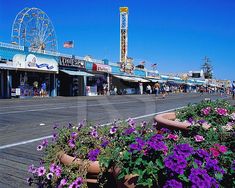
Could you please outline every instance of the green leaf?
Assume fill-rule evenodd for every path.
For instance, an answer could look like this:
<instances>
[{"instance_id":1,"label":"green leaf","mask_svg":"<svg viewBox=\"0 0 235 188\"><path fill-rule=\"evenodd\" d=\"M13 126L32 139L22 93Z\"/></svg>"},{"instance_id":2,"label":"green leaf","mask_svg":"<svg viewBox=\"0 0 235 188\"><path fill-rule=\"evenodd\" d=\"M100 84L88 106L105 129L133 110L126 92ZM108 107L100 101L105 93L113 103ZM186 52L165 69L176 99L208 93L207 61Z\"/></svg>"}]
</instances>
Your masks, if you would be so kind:
<instances>
[{"instance_id":1,"label":"green leaf","mask_svg":"<svg viewBox=\"0 0 235 188\"><path fill-rule=\"evenodd\" d=\"M178 178L183 181L188 182L189 182L188 178L184 175L179 175Z\"/></svg>"},{"instance_id":2,"label":"green leaf","mask_svg":"<svg viewBox=\"0 0 235 188\"><path fill-rule=\"evenodd\" d=\"M163 170L164 166L161 159L158 158L156 161L157 165L161 170L162 168Z\"/></svg>"}]
</instances>

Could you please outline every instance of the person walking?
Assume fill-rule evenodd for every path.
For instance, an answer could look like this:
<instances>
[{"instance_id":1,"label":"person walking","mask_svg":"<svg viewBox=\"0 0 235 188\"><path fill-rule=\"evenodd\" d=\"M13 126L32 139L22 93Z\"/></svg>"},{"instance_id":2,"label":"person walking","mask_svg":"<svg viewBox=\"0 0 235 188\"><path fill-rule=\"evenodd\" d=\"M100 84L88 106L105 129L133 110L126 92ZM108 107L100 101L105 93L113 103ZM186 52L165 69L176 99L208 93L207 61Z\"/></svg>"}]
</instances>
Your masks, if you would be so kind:
<instances>
[{"instance_id":1,"label":"person walking","mask_svg":"<svg viewBox=\"0 0 235 188\"><path fill-rule=\"evenodd\" d=\"M114 94L117 95L117 87L115 85L114 90Z\"/></svg>"},{"instance_id":2,"label":"person walking","mask_svg":"<svg viewBox=\"0 0 235 188\"><path fill-rule=\"evenodd\" d=\"M154 86L155 94L155 96L158 96L159 95L160 85L157 81Z\"/></svg>"},{"instance_id":3,"label":"person walking","mask_svg":"<svg viewBox=\"0 0 235 188\"><path fill-rule=\"evenodd\" d=\"M139 87L140 95L144 94L143 93L143 83L139 82Z\"/></svg>"},{"instance_id":4,"label":"person walking","mask_svg":"<svg viewBox=\"0 0 235 188\"><path fill-rule=\"evenodd\" d=\"M151 87L148 83L146 90L147 94L149 95L151 92Z\"/></svg>"}]
</instances>

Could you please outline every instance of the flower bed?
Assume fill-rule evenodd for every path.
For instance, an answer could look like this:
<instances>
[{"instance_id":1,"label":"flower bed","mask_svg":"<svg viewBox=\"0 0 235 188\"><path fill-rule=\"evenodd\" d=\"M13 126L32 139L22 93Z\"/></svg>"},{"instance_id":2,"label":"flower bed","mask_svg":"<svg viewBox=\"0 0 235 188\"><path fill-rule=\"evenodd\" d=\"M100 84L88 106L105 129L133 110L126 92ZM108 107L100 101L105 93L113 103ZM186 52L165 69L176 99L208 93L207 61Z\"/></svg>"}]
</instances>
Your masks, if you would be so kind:
<instances>
[{"instance_id":1,"label":"flower bed","mask_svg":"<svg viewBox=\"0 0 235 188\"><path fill-rule=\"evenodd\" d=\"M49 145L45 140L38 148L39 150L44 149L45 155L39 167L30 166L29 171L33 174L33 178L27 179L30 184L35 183L43 187L87 187L88 176L90 172L91 162L99 163L99 170L96 171L98 186L103 186L110 187L107 184L107 175L116 177L116 183L112 187L162 187L167 188L172 187L231 187L235 186L234 135L234 125L235 119L234 108L224 101L211 102L209 101L195 105L191 105L176 112L176 118L182 122L186 121L191 123L188 132L173 131L165 128L157 129L156 122L151 125L144 122L137 124L132 118L125 122L115 122L109 127L91 126L84 122L81 123L77 126L70 125L61 129L55 128L58 132L54 134L53 143ZM70 163L62 163L63 161L58 153L62 151L74 158L70 158Z\"/></svg>"}]
</instances>

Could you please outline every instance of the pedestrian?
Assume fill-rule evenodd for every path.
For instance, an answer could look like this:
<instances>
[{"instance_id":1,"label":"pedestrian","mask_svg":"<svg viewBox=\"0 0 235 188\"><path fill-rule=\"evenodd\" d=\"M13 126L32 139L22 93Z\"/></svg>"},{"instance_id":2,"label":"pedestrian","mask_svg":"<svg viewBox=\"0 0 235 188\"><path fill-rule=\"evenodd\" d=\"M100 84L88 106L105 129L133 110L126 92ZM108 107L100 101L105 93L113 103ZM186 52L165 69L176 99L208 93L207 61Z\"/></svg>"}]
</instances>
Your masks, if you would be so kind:
<instances>
[{"instance_id":1,"label":"pedestrian","mask_svg":"<svg viewBox=\"0 0 235 188\"><path fill-rule=\"evenodd\" d=\"M148 95L151 93L151 86L148 84L146 88L146 91Z\"/></svg>"},{"instance_id":2,"label":"pedestrian","mask_svg":"<svg viewBox=\"0 0 235 188\"><path fill-rule=\"evenodd\" d=\"M162 98L164 99L166 95L166 85L164 83L162 86L162 90L161 88L162 92Z\"/></svg>"},{"instance_id":3,"label":"pedestrian","mask_svg":"<svg viewBox=\"0 0 235 188\"><path fill-rule=\"evenodd\" d=\"M114 90L114 94L117 95L117 87L115 85Z\"/></svg>"},{"instance_id":4,"label":"pedestrian","mask_svg":"<svg viewBox=\"0 0 235 188\"><path fill-rule=\"evenodd\" d=\"M139 82L139 87L140 95L144 94L143 93L143 83Z\"/></svg>"},{"instance_id":5,"label":"pedestrian","mask_svg":"<svg viewBox=\"0 0 235 188\"><path fill-rule=\"evenodd\" d=\"M160 88L160 85L157 81L154 86L155 94L155 96L158 96Z\"/></svg>"},{"instance_id":6,"label":"pedestrian","mask_svg":"<svg viewBox=\"0 0 235 188\"><path fill-rule=\"evenodd\" d=\"M235 81L233 81L231 89L232 89L232 98L234 101L235 97Z\"/></svg>"}]
</instances>

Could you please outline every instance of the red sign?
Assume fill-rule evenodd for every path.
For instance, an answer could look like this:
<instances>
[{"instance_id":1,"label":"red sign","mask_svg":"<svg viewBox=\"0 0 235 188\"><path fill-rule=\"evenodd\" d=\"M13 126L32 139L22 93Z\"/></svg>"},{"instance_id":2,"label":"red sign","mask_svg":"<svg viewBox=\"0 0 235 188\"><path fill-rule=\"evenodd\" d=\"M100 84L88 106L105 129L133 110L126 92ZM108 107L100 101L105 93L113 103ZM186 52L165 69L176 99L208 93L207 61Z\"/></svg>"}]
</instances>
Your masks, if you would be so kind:
<instances>
[{"instance_id":1,"label":"red sign","mask_svg":"<svg viewBox=\"0 0 235 188\"><path fill-rule=\"evenodd\" d=\"M109 65L99 64L95 64L94 62L93 67L93 69L94 71L103 72L111 73L112 71L111 67Z\"/></svg>"}]
</instances>

